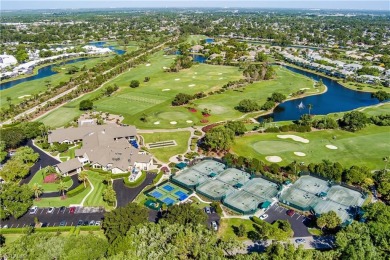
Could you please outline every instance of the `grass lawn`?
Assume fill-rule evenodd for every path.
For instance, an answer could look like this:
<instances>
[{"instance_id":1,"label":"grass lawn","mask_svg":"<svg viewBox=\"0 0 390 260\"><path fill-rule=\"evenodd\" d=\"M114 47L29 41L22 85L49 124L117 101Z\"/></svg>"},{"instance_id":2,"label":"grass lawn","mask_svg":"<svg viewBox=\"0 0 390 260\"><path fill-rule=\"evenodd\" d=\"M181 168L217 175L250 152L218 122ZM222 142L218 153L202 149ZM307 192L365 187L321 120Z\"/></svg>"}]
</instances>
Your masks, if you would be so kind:
<instances>
[{"instance_id":1,"label":"grass lawn","mask_svg":"<svg viewBox=\"0 0 390 260\"><path fill-rule=\"evenodd\" d=\"M27 184L31 187L36 183L37 183L42 186L44 192L49 192L58 191L58 183L43 183L44 177L42 174L42 171L38 171L33 177L29 183ZM65 185L70 188L73 183L72 179L68 180L70 181L65 182Z\"/></svg>"},{"instance_id":2,"label":"grass lawn","mask_svg":"<svg viewBox=\"0 0 390 260\"><path fill-rule=\"evenodd\" d=\"M25 234L3 234L3 235L5 238L5 245L9 245L11 244L18 239L24 235Z\"/></svg>"},{"instance_id":3,"label":"grass lawn","mask_svg":"<svg viewBox=\"0 0 390 260\"><path fill-rule=\"evenodd\" d=\"M81 147L81 143L80 143L75 146L70 147L66 152L62 153L59 154L61 161L67 161L67 160L75 158L75 151L76 149L80 149Z\"/></svg>"},{"instance_id":4,"label":"grass lawn","mask_svg":"<svg viewBox=\"0 0 390 260\"><path fill-rule=\"evenodd\" d=\"M278 67L276 68L277 76L275 79L267 81L257 82L241 89L229 90L222 94L210 96L206 98L194 101L199 111L200 110L207 108L211 110L211 116L207 119L211 122L215 122L223 120L238 118L244 114L234 109L242 99L254 99L260 105L264 104L269 96L274 92L280 92L286 95L297 91L301 88L311 88L305 93L317 93L317 90L313 88L313 81L310 79L301 75L293 73L284 68Z\"/></svg>"},{"instance_id":5,"label":"grass lawn","mask_svg":"<svg viewBox=\"0 0 390 260\"><path fill-rule=\"evenodd\" d=\"M273 133L253 134L237 138L232 148L232 152L247 157L258 158L266 162L265 157L274 155L279 156L284 160L280 164L284 165L288 164L294 160L308 164L312 162L317 163L323 160L328 160L340 162L345 168L353 165L366 166L372 169L379 169L383 167L383 163L382 158L389 155L390 147L390 143L384 141L389 139L390 127L381 127L370 125L362 130L354 133L341 130L329 130L317 131L306 133ZM288 139L281 139L276 136L285 134L293 134L308 139L310 142L306 144ZM339 148L336 150L330 150L324 146L329 144ZM296 156L293 152L302 152L307 155L303 157ZM335 135L336 139L332 139Z\"/></svg>"},{"instance_id":6,"label":"grass lawn","mask_svg":"<svg viewBox=\"0 0 390 260\"><path fill-rule=\"evenodd\" d=\"M47 198L43 198L38 201L34 200L33 199L33 203L35 206L42 207L55 207L68 206L76 204L80 204L83 199L88 193L90 191L91 187L86 187L88 188L79 194L73 197L62 200L61 197ZM92 196L93 194L89 195Z\"/></svg>"},{"instance_id":7,"label":"grass lawn","mask_svg":"<svg viewBox=\"0 0 390 260\"><path fill-rule=\"evenodd\" d=\"M195 45L200 43L201 40L208 38L207 36L203 35L190 35L187 40L187 44L188 43L192 45Z\"/></svg>"},{"instance_id":8,"label":"grass lawn","mask_svg":"<svg viewBox=\"0 0 390 260\"><path fill-rule=\"evenodd\" d=\"M163 162L168 162L169 158L177 154L182 154L186 152L188 145L188 141L190 137L190 131L183 131L181 132L157 132L153 133L143 134L142 135L146 144L151 143L162 141L175 140L177 144L176 146L172 146L160 148L154 148L149 150L155 157Z\"/></svg>"},{"instance_id":9,"label":"grass lawn","mask_svg":"<svg viewBox=\"0 0 390 260\"><path fill-rule=\"evenodd\" d=\"M200 209L204 210L205 207L210 207L210 204L209 203L205 203L200 201L195 197L191 197L190 199L194 202L190 205Z\"/></svg>"},{"instance_id":10,"label":"grass lawn","mask_svg":"<svg viewBox=\"0 0 390 260\"><path fill-rule=\"evenodd\" d=\"M228 218L230 219L221 219L220 226L220 230L219 228L218 235L222 238L227 239L231 238L234 239L243 240L247 240L247 233L250 231L255 231L254 226L253 228L254 223L250 220L246 219L232 218ZM239 227L242 223L245 227L246 234L242 237L239 237L235 234L234 229Z\"/></svg>"},{"instance_id":11,"label":"grass lawn","mask_svg":"<svg viewBox=\"0 0 390 260\"><path fill-rule=\"evenodd\" d=\"M62 63L58 63L60 68L59 73L55 74L51 76L38 79L21 83L10 88L1 91L0 100L0 108L8 105L7 98L10 97L11 99L11 103L16 104L20 103L23 99L22 97L26 95L31 95L38 94L47 90L46 81L50 81L51 86L55 86L61 82L67 82L70 77L76 77L83 72L81 71L72 75L66 73L68 68L74 66L81 68L85 65L87 68L91 68L104 61L112 58L112 55L107 57L92 58L87 60L65 65L59 65Z\"/></svg>"},{"instance_id":12,"label":"grass lawn","mask_svg":"<svg viewBox=\"0 0 390 260\"><path fill-rule=\"evenodd\" d=\"M110 210L114 207L108 205L107 203L103 201L102 192L106 189L107 185L103 184L103 182L104 178L97 173L98 172L88 171L88 178L93 185L94 186L94 190L84 202L84 206L94 206L94 207L98 206L102 206L106 208L106 210Z\"/></svg>"}]
</instances>

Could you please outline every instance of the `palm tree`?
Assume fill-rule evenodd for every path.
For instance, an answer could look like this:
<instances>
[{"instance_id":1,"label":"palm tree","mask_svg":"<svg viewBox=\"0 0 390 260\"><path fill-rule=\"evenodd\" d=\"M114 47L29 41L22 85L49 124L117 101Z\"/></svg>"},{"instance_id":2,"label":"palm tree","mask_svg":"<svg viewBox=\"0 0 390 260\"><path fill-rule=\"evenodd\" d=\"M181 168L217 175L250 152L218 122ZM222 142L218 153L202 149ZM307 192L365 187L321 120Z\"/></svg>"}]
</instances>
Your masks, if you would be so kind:
<instances>
[{"instance_id":1,"label":"palm tree","mask_svg":"<svg viewBox=\"0 0 390 260\"><path fill-rule=\"evenodd\" d=\"M107 173L104 177L104 181L103 179L104 183L106 183L107 185L111 185L110 184L112 180L110 175L108 174Z\"/></svg>"},{"instance_id":2,"label":"palm tree","mask_svg":"<svg viewBox=\"0 0 390 260\"><path fill-rule=\"evenodd\" d=\"M383 160L385 163L385 171L387 171L387 167L389 160L390 162L390 157L388 156L387 156L383 158Z\"/></svg>"},{"instance_id":3,"label":"palm tree","mask_svg":"<svg viewBox=\"0 0 390 260\"><path fill-rule=\"evenodd\" d=\"M36 198L36 200L38 200L40 195L43 193L43 189L42 186L37 183L34 183L32 187L32 189L34 192L34 194Z\"/></svg>"},{"instance_id":4,"label":"palm tree","mask_svg":"<svg viewBox=\"0 0 390 260\"><path fill-rule=\"evenodd\" d=\"M69 189L68 188L64 182L63 181L59 181L61 182L59 183L57 188L59 192L60 191L61 192L63 197L65 196L65 191Z\"/></svg>"},{"instance_id":5,"label":"palm tree","mask_svg":"<svg viewBox=\"0 0 390 260\"><path fill-rule=\"evenodd\" d=\"M82 172L78 175L78 180L83 182L85 188L86 186L86 182L88 179L88 174L84 171Z\"/></svg>"},{"instance_id":6,"label":"palm tree","mask_svg":"<svg viewBox=\"0 0 390 260\"><path fill-rule=\"evenodd\" d=\"M311 108L312 110L313 106L312 104L308 104L309 115L312 115L310 114L311 112Z\"/></svg>"}]
</instances>

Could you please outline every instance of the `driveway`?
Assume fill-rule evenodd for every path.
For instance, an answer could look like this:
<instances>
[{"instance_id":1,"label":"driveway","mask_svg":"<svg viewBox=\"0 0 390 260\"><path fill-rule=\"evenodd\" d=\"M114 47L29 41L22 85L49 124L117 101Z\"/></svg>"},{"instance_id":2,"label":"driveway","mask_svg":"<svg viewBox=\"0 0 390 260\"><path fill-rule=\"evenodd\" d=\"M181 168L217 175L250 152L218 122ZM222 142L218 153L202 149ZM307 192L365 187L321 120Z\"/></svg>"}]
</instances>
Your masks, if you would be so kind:
<instances>
[{"instance_id":1,"label":"driveway","mask_svg":"<svg viewBox=\"0 0 390 260\"><path fill-rule=\"evenodd\" d=\"M120 179L114 180L113 185L114 190L116 191L117 203L117 207L122 207L133 201L142 190L147 186L151 184L152 184L154 178L155 178L156 174L152 173L146 173L146 178L142 184L137 187L133 188L129 188L125 186L122 178Z\"/></svg>"},{"instance_id":2,"label":"driveway","mask_svg":"<svg viewBox=\"0 0 390 260\"><path fill-rule=\"evenodd\" d=\"M308 227L309 221L306 217L297 213L296 213L292 216L291 217L286 214L287 209L280 205L276 204L275 203L272 207L267 210L265 214L268 214L268 218L264 220L269 223L273 223L277 220L288 220L294 232L294 237L304 237L311 236L311 235L308 231Z\"/></svg>"},{"instance_id":3,"label":"driveway","mask_svg":"<svg viewBox=\"0 0 390 260\"><path fill-rule=\"evenodd\" d=\"M38 148L34 146L31 140L27 141L27 146L33 149L34 151L35 152L39 154L39 158L37 162L30 168L30 172L28 176L22 180L21 180L20 184L25 184L29 183L37 171L41 168L43 168L50 165L54 165L60 163L58 160L48 155Z\"/></svg>"},{"instance_id":4,"label":"driveway","mask_svg":"<svg viewBox=\"0 0 390 260\"><path fill-rule=\"evenodd\" d=\"M8 225L9 228L23 227L34 223L34 218L37 217L39 222L46 223L48 227L59 226L61 221L65 221L67 226L75 226L79 220L88 221L88 222L92 220L96 221L100 221L103 219L104 211L100 210L95 210L95 212L87 213L76 213L81 211L76 210L75 213L71 214L69 208L65 208L65 209L62 213L59 208L55 208L54 213L47 213L47 208L39 208L36 214L29 215L31 214L27 213L18 219L11 217L10 219L1 221L1 226Z\"/></svg>"}]
</instances>

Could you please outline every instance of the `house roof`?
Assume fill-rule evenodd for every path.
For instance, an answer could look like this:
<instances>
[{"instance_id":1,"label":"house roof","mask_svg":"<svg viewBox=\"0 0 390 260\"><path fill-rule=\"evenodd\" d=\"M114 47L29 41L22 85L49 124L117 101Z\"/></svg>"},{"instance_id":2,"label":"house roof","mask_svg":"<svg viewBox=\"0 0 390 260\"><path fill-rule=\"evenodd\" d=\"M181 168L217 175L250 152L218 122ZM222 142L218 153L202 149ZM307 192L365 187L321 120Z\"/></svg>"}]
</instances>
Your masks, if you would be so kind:
<instances>
[{"instance_id":1,"label":"house roof","mask_svg":"<svg viewBox=\"0 0 390 260\"><path fill-rule=\"evenodd\" d=\"M82 165L78 159L76 158L63 162L62 162L56 165L56 166L60 171L60 172L64 174L72 171L82 167Z\"/></svg>"},{"instance_id":2,"label":"house roof","mask_svg":"<svg viewBox=\"0 0 390 260\"><path fill-rule=\"evenodd\" d=\"M76 140L80 140L89 135L93 133L97 133L99 132L104 133L112 138L117 138L131 136L136 136L136 128L133 126L126 126L104 125L94 125L92 126L88 126L76 128L70 128L60 129L54 130L49 133L48 138L49 143L60 142L67 140L72 141Z\"/></svg>"}]
</instances>

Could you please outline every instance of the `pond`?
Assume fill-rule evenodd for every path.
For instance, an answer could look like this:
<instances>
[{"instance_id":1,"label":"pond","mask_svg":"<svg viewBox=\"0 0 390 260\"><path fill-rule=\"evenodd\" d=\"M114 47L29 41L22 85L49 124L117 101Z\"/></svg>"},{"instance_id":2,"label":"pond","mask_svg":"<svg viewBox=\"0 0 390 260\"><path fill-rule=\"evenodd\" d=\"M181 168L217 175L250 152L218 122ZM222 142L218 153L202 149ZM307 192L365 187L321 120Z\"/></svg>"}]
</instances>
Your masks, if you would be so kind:
<instances>
[{"instance_id":1,"label":"pond","mask_svg":"<svg viewBox=\"0 0 390 260\"><path fill-rule=\"evenodd\" d=\"M206 62L207 58L205 56L201 55L194 54L193 56L192 54L193 60L193 62L204 63Z\"/></svg>"},{"instance_id":2,"label":"pond","mask_svg":"<svg viewBox=\"0 0 390 260\"><path fill-rule=\"evenodd\" d=\"M10 88L18 84L28 81L30 81L47 77L59 73L52 70L52 68L56 66L56 64L52 64L43 67L39 69L37 74L32 76L19 79L0 84L0 90L2 90ZM125 53L125 51L116 49L114 46L105 46L106 42L100 41L102 42L90 42L89 44L100 48L104 48L107 47L116 53L116 54L121 55ZM58 65L60 63L64 65L69 64L70 64L90 59L89 57L82 57L84 58L79 58L70 60L63 62L57 62Z\"/></svg>"},{"instance_id":3,"label":"pond","mask_svg":"<svg viewBox=\"0 0 390 260\"><path fill-rule=\"evenodd\" d=\"M205 41L207 43L213 43L214 41L214 39L212 38L206 38Z\"/></svg>"},{"instance_id":4,"label":"pond","mask_svg":"<svg viewBox=\"0 0 390 260\"><path fill-rule=\"evenodd\" d=\"M288 66L283 66L291 71L308 77L316 81L322 80L322 82L327 86L327 92L317 95L287 101L278 105L271 114L259 117L258 120L261 121L265 118L272 117L274 121L298 120L303 114L309 114L308 105L311 104L312 108L310 112L313 115L325 115L331 113L343 112L355 109L361 107L374 105L380 102L376 99L371 97L371 93L362 92L349 89L343 86L337 82L329 78L299 69Z\"/></svg>"},{"instance_id":5,"label":"pond","mask_svg":"<svg viewBox=\"0 0 390 260\"><path fill-rule=\"evenodd\" d=\"M66 61L62 62L57 62L57 64L53 64L45 66L39 69L37 74L32 76L18 79L4 83L0 84L0 90L2 90L10 88L18 84L25 82L43 78L48 77L52 75L59 73L51 69L59 64L65 65L87 60L91 58L85 57L82 58L79 58Z\"/></svg>"}]
</instances>

